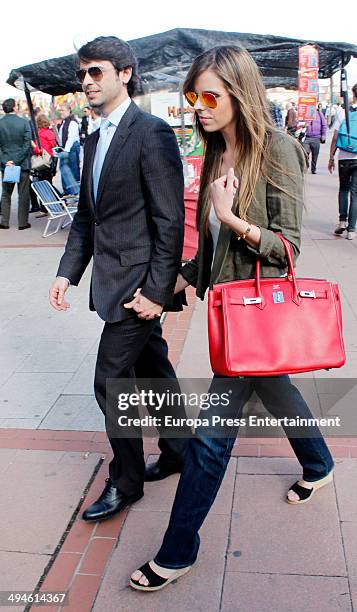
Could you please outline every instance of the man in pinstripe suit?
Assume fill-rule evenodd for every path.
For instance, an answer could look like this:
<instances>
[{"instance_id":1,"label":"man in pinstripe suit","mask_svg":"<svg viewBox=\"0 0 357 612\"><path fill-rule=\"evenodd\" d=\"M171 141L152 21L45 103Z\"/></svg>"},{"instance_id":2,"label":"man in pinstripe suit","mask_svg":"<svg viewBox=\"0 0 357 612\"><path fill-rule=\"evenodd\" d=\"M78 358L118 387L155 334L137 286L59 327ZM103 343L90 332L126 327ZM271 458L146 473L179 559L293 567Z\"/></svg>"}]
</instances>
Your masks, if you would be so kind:
<instances>
[{"instance_id":1,"label":"man in pinstripe suit","mask_svg":"<svg viewBox=\"0 0 357 612\"><path fill-rule=\"evenodd\" d=\"M102 113L101 129L89 136L86 142L79 204L55 280L50 290L50 303L58 310L65 310L69 307L65 294L70 284L77 285L91 259L93 263L89 306L105 321L98 352L94 385L96 398L102 411L106 412L106 378L129 378L135 375L176 379L167 355L167 346L161 335L160 317L164 305L173 305L173 293L183 247L184 218L182 165L173 131L165 122L140 110L131 99L138 81L136 59L129 45L116 37L100 37L83 46L78 52L80 68L77 74L90 105ZM84 512L84 520L100 520L111 516L142 497L145 472L142 438L109 437L114 456L109 468L109 478L101 497ZM161 440L160 445L162 452L159 461L147 474L146 479L159 479L181 469L186 440L180 438Z\"/></svg>"}]
</instances>

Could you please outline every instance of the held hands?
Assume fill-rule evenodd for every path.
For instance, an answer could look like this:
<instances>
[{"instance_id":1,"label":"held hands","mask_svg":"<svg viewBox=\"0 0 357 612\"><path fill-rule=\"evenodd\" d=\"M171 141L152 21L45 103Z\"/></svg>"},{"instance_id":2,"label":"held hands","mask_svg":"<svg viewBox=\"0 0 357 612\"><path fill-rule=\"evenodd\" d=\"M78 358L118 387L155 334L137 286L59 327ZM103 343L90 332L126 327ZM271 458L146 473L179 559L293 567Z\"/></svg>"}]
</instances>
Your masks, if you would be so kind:
<instances>
[{"instance_id":1,"label":"held hands","mask_svg":"<svg viewBox=\"0 0 357 612\"><path fill-rule=\"evenodd\" d=\"M49 300L52 307L59 311L63 310L67 311L70 307L70 304L64 299L65 293L69 286L67 279L61 277L57 277L51 286L49 292Z\"/></svg>"},{"instance_id":2,"label":"held hands","mask_svg":"<svg viewBox=\"0 0 357 612\"><path fill-rule=\"evenodd\" d=\"M212 200L218 220L223 223L228 223L231 219L233 215L232 208L234 196L238 188L239 184L238 178L234 174L234 169L230 168L227 174L220 177L213 182L210 187Z\"/></svg>"},{"instance_id":3,"label":"held hands","mask_svg":"<svg viewBox=\"0 0 357 612\"><path fill-rule=\"evenodd\" d=\"M123 305L127 309L133 309L137 314L140 319L150 320L157 317L161 316L163 310L163 306L154 302L153 302L141 294L141 288L138 288L134 294L134 299L130 302Z\"/></svg>"}]
</instances>

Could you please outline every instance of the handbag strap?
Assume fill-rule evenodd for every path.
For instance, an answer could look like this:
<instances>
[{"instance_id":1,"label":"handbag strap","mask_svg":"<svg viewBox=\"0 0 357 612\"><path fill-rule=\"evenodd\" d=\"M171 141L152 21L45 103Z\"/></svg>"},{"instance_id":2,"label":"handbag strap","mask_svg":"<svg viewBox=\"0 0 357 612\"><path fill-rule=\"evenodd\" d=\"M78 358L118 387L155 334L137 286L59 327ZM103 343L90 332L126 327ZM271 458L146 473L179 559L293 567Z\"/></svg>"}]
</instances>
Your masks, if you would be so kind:
<instances>
[{"instance_id":1,"label":"handbag strap","mask_svg":"<svg viewBox=\"0 0 357 612\"><path fill-rule=\"evenodd\" d=\"M275 233L281 240L284 246L287 260L288 262L288 279L292 282L294 289L294 294L293 301L297 304L301 304L301 299L299 293L293 262L292 252L292 248L290 242L279 233ZM261 275L261 266L260 257L257 257L256 264L256 286L257 296L263 300L261 290L261 281L260 283Z\"/></svg>"}]
</instances>

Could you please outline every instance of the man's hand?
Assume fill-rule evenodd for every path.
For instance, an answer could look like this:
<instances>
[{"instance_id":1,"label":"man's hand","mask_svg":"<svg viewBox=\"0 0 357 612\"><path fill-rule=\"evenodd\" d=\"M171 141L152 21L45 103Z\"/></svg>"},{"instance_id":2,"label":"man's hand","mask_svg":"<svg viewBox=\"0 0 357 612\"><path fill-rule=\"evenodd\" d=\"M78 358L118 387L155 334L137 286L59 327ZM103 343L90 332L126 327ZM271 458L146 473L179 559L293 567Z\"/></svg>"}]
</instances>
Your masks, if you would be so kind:
<instances>
[{"instance_id":1,"label":"man's hand","mask_svg":"<svg viewBox=\"0 0 357 612\"><path fill-rule=\"evenodd\" d=\"M49 292L49 300L52 307L59 311L63 310L67 310L70 308L70 304L64 299L65 293L69 286L68 280L62 277L57 277L51 286Z\"/></svg>"},{"instance_id":2,"label":"man's hand","mask_svg":"<svg viewBox=\"0 0 357 612\"><path fill-rule=\"evenodd\" d=\"M141 288L138 288L134 294L134 299L130 302L123 305L127 309L133 309L137 313L138 317L142 319L149 320L161 316L163 308L163 306L152 301L142 295L141 294Z\"/></svg>"},{"instance_id":3,"label":"man's hand","mask_svg":"<svg viewBox=\"0 0 357 612\"><path fill-rule=\"evenodd\" d=\"M334 159L330 159L328 163L328 169L330 173L331 174L332 174L335 168L335 164Z\"/></svg>"},{"instance_id":4,"label":"man's hand","mask_svg":"<svg viewBox=\"0 0 357 612\"><path fill-rule=\"evenodd\" d=\"M5 165L8 166L13 166L15 165L14 162L9 160Z\"/></svg>"}]
</instances>

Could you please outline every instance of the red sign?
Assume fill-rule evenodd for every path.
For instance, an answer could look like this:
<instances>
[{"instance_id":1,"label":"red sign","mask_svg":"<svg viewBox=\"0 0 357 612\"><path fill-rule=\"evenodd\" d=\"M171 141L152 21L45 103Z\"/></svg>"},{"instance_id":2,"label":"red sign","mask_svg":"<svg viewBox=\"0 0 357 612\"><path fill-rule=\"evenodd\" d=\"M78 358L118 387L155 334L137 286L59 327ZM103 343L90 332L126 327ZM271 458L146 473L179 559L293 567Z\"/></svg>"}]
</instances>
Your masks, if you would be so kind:
<instances>
[{"instance_id":1,"label":"red sign","mask_svg":"<svg viewBox=\"0 0 357 612\"><path fill-rule=\"evenodd\" d=\"M298 121L310 121L314 120L316 112L317 102L317 96L299 96L298 105Z\"/></svg>"},{"instance_id":2,"label":"red sign","mask_svg":"<svg viewBox=\"0 0 357 612\"><path fill-rule=\"evenodd\" d=\"M310 121L315 118L318 99L318 94L319 90L318 85L318 72L319 64L318 51L316 47L312 45L306 45L299 47L299 75L298 110L298 121Z\"/></svg>"},{"instance_id":3,"label":"red sign","mask_svg":"<svg viewBox=\"0 0 357 612\"><path fill-rule=\"evenodd\" d=\"M299 74L299 85L298 83L299 94L318 94L318 70L311 70L309 71L301 71Z\"/></svg>"},{"instance_id":4,"label":"red sign","mask_svg":"<svg viewBox=\"0 0 357 612\"><path fill-rule=\"evenodd\" d=\"M304 71L308 70L312 68L318 70L319 64L318 51L316 47L312 45L305 45L299 47L299 71Z\"/></svg>"}]
</instances>

